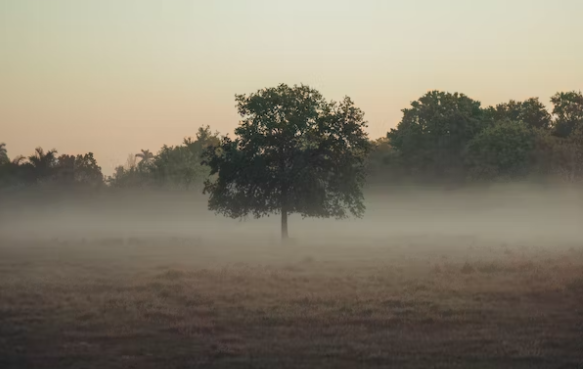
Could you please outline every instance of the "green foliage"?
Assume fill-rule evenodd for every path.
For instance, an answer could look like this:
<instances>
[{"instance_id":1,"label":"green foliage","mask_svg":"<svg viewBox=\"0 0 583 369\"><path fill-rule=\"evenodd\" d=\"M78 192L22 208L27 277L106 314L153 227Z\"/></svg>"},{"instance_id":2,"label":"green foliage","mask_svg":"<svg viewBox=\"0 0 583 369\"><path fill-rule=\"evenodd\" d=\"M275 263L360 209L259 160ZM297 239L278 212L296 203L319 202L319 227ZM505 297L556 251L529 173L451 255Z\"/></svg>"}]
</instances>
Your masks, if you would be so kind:
<instances>
[{"instance_id":1,"label":"green foliage","mask_svg":"<svg viewBox=\"0 0 583 369\"><path fill-rule=\"evenodd\" d=\"M59 185L68 187L75 186L86 186L97 187L103 185L104 183L103 175L101 169L93 155L91 152L83 155L62 155L58 158L55 170L55 180Z\"/></svg>"},{"instance_id":2,"label":"green foliage","mask_svg":"<svg viewBox=\"0 0 583 369\"><path fill-rule=\"evenodd\" d=\"M248 95L236 95L237 108L242 118L234 139L221 137L208 126L199 127L195 138L187 138L177 146L164 145L156 154L146 149L129 157L126 164L115 168L114 174L105 181L93 153L57 156L56 150L36 149L29 157L18 156L10 160L4 143L0 143L0 195L4 200L17 193L27 196L32 191L48 190L38 197L55 195L61 187L66 194L71 189L129 189L202 190L209 195L209 208L230 217L241 217L250 214L259 217L277 212L282 213L282 224L286 222L287 214L296 213L306 217L332 217L361 216L364 212L362 189L366 176L370 185L427 183L433 181L458 185L466 180L493 181L501 179L540 178L567 181L583 181L583 93L574 91L557 93L550 99L553 106L551 115L538 98L507 102L485 108L464 94L430 91L404 109L401 121L383 138L369 142L364 130L366 126L363 113L348 97L340 102L327 102L318 91L306 86L288 86L283 84Z\"/></svg>"},{"instance_id":3,"label":"green foliage","mask_svg":"<svg viewBox=\"0 0 583 369\"><path fill-rule=\"evenodd\" d=\"M515 100L482 109L479 102L470 99L463 95L432 91L411 104L411 108L403 110L403 117L396 129L392 129L387 135L390 145L395 152L390 159L383 160L388 164L384 171L400 178L412 177L419 181L452 179L456 181L466 178L485 180L516 178L526 175L574 178L578 176L577 161L580 145L573 136L583 125L583 97L580 92L557 93L551 100L554 106L552 116L538 98L531 98L521 102ZM400 171L394 169L400 167Z\"/></svg>"},{"instance_id":4,"label":"green foliage","mask_svg":"<svg viewBox=\"0 0 583 369\"><path fill-rule=\"evenodd\" d=\"M149 177L144 166L138 166L136 156L137 155L129 154L125 165L121 165L116 167L112 176L107 178L107 182L111 188L118 189L133 189L147 187L149 184Z\"/></svg>"},{"instance_id":5,"label":"green foliage","mask_svg":"<svg viewBox=\"0 0 583 369\"><path fill-rule=\"evenodd\" d=\"M140 159L139 165L143 166L147 166L148 165L153 161L154 157L155 157L153 153L146 149L147 150L142 149L140 153L136 154L135 157Z\"/></svg>"},{"instance_id":6,"label":"green foliage","mask_svg":"<svg viewBox=\"0 0 583 369\"><path fill-rule=\"evenodd\" d=\"M155 156L148 150L143 150L135 155L130 155L125 166L118 166L113 175L107 180L113 188L144 188L187 189L199 187L208 176L210 171L208 167L201 164L202 154L205 148L210 145L215 145L219 142L218 133L211 132L210 126L198 128L195 140L186 137L181 145L172 146L164 145ZM135 163L137 158L141 159L139 163Z\"/></svg>"},{"instance_id":7,"label":"green foliage","mask_svg":"<svg viewBox=\"0 0 583 369\"><path fill-rule=\"evenodd\" d=\"M8 162L9 162L9 158L7 154L6 145L5 143L0 143L0 164L4 164Z\"/></svg>"},{"instance_id":8,"label":"green foliage","mask_svg":"<svg viewBox=\"0 0 583 369\"><path fill-rule=\"evenodd\" d=\"M577 129L571 133L567 138L559 137L550 131L538 131L536 138L536 147L534 153L534 161L533 174L541 178L570 182L574 182L583 180L583 129Z\"/></svg>"},{"instance_id":9,"label":"green foliage","mask_svg":"<svg viewBox=\"0 0 583 369\"><path fill-rule=\"evenodd\" d=\"M531 98L521 102L511 100L507 103L498 104L496 107L489 107L486 111L486 119L489 119L494 122L505 120L516 121L521 121L531 128L547 129L551 127L552 119L551 114L547 111L545 106L540 102L538 98Z\"/></svg>"},{"instance_id":10,"label":"green foliage","mask_svg":"<svg viewBox=\"0 0 583 369\"><path fill-rule=\"evenodd\" d=\"M32 166L32 170L36 182L41 182L47 180L55 174L55 170L57 166L58 162L56 155L57 151L53 149L46 152L40 147L36 147L34 154L28 157L28 163Z\"/></svg>"},{"instance_id":11,"label":"green foliage","mask_svg":"<svg viewBox=\"0 0 583 369\"><path fill-rule=\"evenodd\" d=\"M535 133L523 121L502 120L485 129L469 142L465 156L466 162L469 168L469 174L472 178L482 180L491 180L497 178L510 179L525 176L528 172L533 150L535 146Z\"/></svg>"},{"instance_id":12,"label":"green foliage","mask_svg":"<svg viewBox=\"0 0 583 369\"><path fill-rule=\"evenodd\" d=\"M411 103L411 107L402 110L403 116L396 129L391 129L387 136L391 144L400 154L405 170L414 175L420 175L426 178L435 178L456 175L463 168L462 153L469 141L484 128L483 113L479 102L472 99L463 94L432 91Z\"/></svg>"},{"instance_id":13,"label":"green foliage","mask_svg":"<svg viewBox=\"0 0 583 369\"><path fill-rule=\"evenodd\" d=\"M52 194L61 189L64 192L71 189L92 188L100 187L103 183L103 177L101 171L92 153L77 156L67 155L56 156L56 150L45 151L40 147L35 149L34 153L27 158L20 156L11 161L4 161L0 166L0 187L3 197L18 193L22 190L29 189L41 190L50 189Z\"/></svg>"},{"instance_id":14,"label":"green foliage","mask_svg":"<svg viewBox=\"0 0 583 369\"><path fill-rule=\"evenodd\" d=\"M165 145L154 159L150 167L150 173L153 180L158 187L177 188L184 189L197 188L202 185L204 180L209 176L210 169L201 163L203 150L210 145L215 145L219 143L218 133L211 132L210 127L206 126L198 129L195 140L189 137L183 140L182 145L169 147Z\"/></svg>"},{"instance_id":15,"label":"green foliage","mask_svg":"<svg viewBox=\"0 0 583 369\"><path fill-rule=\"evenodd\" d=\"M344 218L350 213L356 216L362 216L364 207L361 189L365 179L365 159L370 146L365 129L364 113L347 97L339 103L326 101L319 92L305 85L289 87L283 83L276 87L263 89L248 95L236 95L237 107L242 120L235 132L237 137L234 141L225 135L219 144L211 146L205 151L204 160L216 178L206 181L204 191L210 195L208 208L233 218L245 216L252 213L256 218L279 211L284 217L289 213L298 213L305 217L329 217Z\"/></svg>"},{"instance_id":16,"label":"green foliage","mask_svg":"<svg viewBox=\"0 0 583 369\"><path fill-rule=\"evenodd\" d=\"M554 129L557 136L562 137L567 137L574 131L583 127L583 94L580 92L573 91L569 92L563 92L555 94L551 99L552 104L554 105L552 113L555 115Z\"/></svg>"},{"instance_id":17,"label":"green foliage","mask_svg":"<svg viewBox=\"0 0 583 369\"><path fill-rule=\"evenodd\" d=\"M35 182L35 179L32 166L28 163L23 163L23 157L18 157L16 160L3 162L0 166L0 189L5 193L10 193L29 186Z\"/></svg>"},{"instance_id":18,"label":"green foliage","mask_svg":"<svg viewBox=\"0 0 583 369\"><path fill-rule=\"evenodd\" d=\"M200 157L191 151L186 145L176 146L165 146L159 152L154 161L150 169L150 174L159 186L166 187L188 188L198 180L200 171L201 173Z\"/></svg>"},{"instance_id":19,"label":"green foliage","mask_svg":"<svg viewBox=\"0 0 583 369\"><path fill-rule=\"evenodd\" d=\"M368 154L366 163L367 171L367 183L373 185L394 183L403 179L405 175L402 168L400 153L390 145L389 139L385 137L382 137L371 142L369 156Z\"/></svg>"}]
</instances>

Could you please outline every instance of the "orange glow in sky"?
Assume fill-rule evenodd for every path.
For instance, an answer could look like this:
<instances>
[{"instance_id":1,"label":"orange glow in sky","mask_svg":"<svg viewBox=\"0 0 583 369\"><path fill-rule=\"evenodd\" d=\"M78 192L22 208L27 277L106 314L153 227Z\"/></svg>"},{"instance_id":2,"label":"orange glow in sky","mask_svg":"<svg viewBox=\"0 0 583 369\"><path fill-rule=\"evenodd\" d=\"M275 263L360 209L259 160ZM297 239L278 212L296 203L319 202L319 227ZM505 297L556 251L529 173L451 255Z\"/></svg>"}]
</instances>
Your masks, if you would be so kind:
<instances>
[{"instance_id":1,"label":"orange glow in sky","mask_svg":"<svg viewBox=\"0 0 583 369\"><path fill-rule=\"evenodd\" d=\"M430 89L463 92L487 105L539 96L545 104L556 91L583 90L583 0L499 0L479 1L457 0L420 0L402 1L380 0L214 0L210 1L164 0L0 0L0 142L6 142L9 155L30 154L37 145L71 155L93 151L107 175L131 153L145 148L155 152L164 144L179 144L184 136L193 136L201 124L224 133L232 132L238 121L233 95L283 83L308 84L320 90L326 98L338 100L347 94L365 111L371 137L380 137L397 124L403 108Z\"/></svg>"}]
</instances>

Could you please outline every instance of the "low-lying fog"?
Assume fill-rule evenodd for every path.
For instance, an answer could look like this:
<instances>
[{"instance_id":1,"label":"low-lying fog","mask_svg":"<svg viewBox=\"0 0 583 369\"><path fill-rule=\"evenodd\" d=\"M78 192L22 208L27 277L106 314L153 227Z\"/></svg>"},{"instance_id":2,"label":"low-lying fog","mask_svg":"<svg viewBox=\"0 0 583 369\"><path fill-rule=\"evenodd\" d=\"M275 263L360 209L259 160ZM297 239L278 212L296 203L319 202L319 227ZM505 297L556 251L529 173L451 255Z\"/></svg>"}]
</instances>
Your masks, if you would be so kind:
<instances>
[{"instance_id":1,"label":"low-lying fog","mask_svg":"<svg viewBox=\"0 0 583 369\"><path fill-rule=\"evenodd\" d=\"M366 191L366 213L362 219L351 218L339 221L332 219L303 219L297 214L289 218L289 235L298 242L307 243L377 244L399 237L467 236L506 242L534 242L538 244L577 243L583 235L583 189L560 187L546 188L522 185L507 185L487 188L446 191L425 189L379 189ZM97 199L85 199L81 201L64 201L41 206L30 200L16 204L8 202L1 206L0 236L4 238L55 238L130 237L194 237L217 241L249 241L272 242L278 240L280 229L279 215L257 220L252 217L242 220L228 219L208 211L205 197L197 194L134 193L123 195L105 195Z\"/></svg>"}]
</instances>

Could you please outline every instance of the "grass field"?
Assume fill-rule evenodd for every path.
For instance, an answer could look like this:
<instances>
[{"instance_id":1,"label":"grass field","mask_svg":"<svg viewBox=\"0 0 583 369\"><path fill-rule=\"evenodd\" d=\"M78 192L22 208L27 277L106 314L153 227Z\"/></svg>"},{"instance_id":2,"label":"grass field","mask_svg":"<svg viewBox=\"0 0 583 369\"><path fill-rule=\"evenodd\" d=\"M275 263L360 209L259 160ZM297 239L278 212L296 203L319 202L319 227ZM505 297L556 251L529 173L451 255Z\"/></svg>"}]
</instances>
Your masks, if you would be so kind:
<instances>
[{"instance_id":1,"label":"grass field","mask_svg":"<svg viewBox=\"0 0 583 369\"><path fill-rule=\"evenodd\" d=\"M552 249L542 246L490 243L469 238L411 237L361 245L306 245L219 244L197 239L125 239L17 241L2 240L0 251L0 368L350 368L367 367L426 368L583 368L583 248L567 245Z\"/></svg>"}]
</instances>

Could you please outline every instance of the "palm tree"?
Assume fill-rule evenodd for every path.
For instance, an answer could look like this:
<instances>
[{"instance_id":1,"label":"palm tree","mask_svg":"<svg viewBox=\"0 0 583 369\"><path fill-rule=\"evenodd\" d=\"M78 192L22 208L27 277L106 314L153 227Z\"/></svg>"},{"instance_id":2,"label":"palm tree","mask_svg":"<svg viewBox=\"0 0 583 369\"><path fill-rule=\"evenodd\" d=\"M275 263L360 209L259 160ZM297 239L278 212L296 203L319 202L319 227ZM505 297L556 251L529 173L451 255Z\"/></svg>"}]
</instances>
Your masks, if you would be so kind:
<instances>
[{"instance_id":1,"label":"palm tree","mask_svg":"<svg viewBox=\"0 0 583 369\"><path fill-rule=\"evenodd\" d=\"M45 153L41 147L37 147L34 154L28 157L28 161L32 166L34 170L35 176L37 180L50 176L52 170L55 166L57 160L56 156L57 152L55 149L50 150Z\"/></svg>"},{"instance_id":2,"label":"palm tree","mask_svg":"<svg viewBox=\"0 0 583 369\"><path fill-rule=\"evenodd\" d=\"M146 150L142 149L141 151L142 152L135 155L135 156L141 160L140 163L150 163L154 158L154 154L147 149Z\"/></svg>"},{"instance_id":3,"label":"palm tree","mask_svg":"<svg viewBox=\"0 0 583 369\"><path fill-rule=\"evenodd\" d=\"M22 155L18 155L18 156L14 158L11 162L12 164L17 165L21 165L26 159L27 158Z\"/></svg>"},{"instance_id":4,"label":"palm tree","mask_svg":"<svg viewBox=\"0 0 583 369\"><path fill-rule=\"evenodd\" d=\"M8 162L9 160L7 153L6 146L6 144L4 143L0 143L0 163Z\"/></svg>"}]
</instances>

